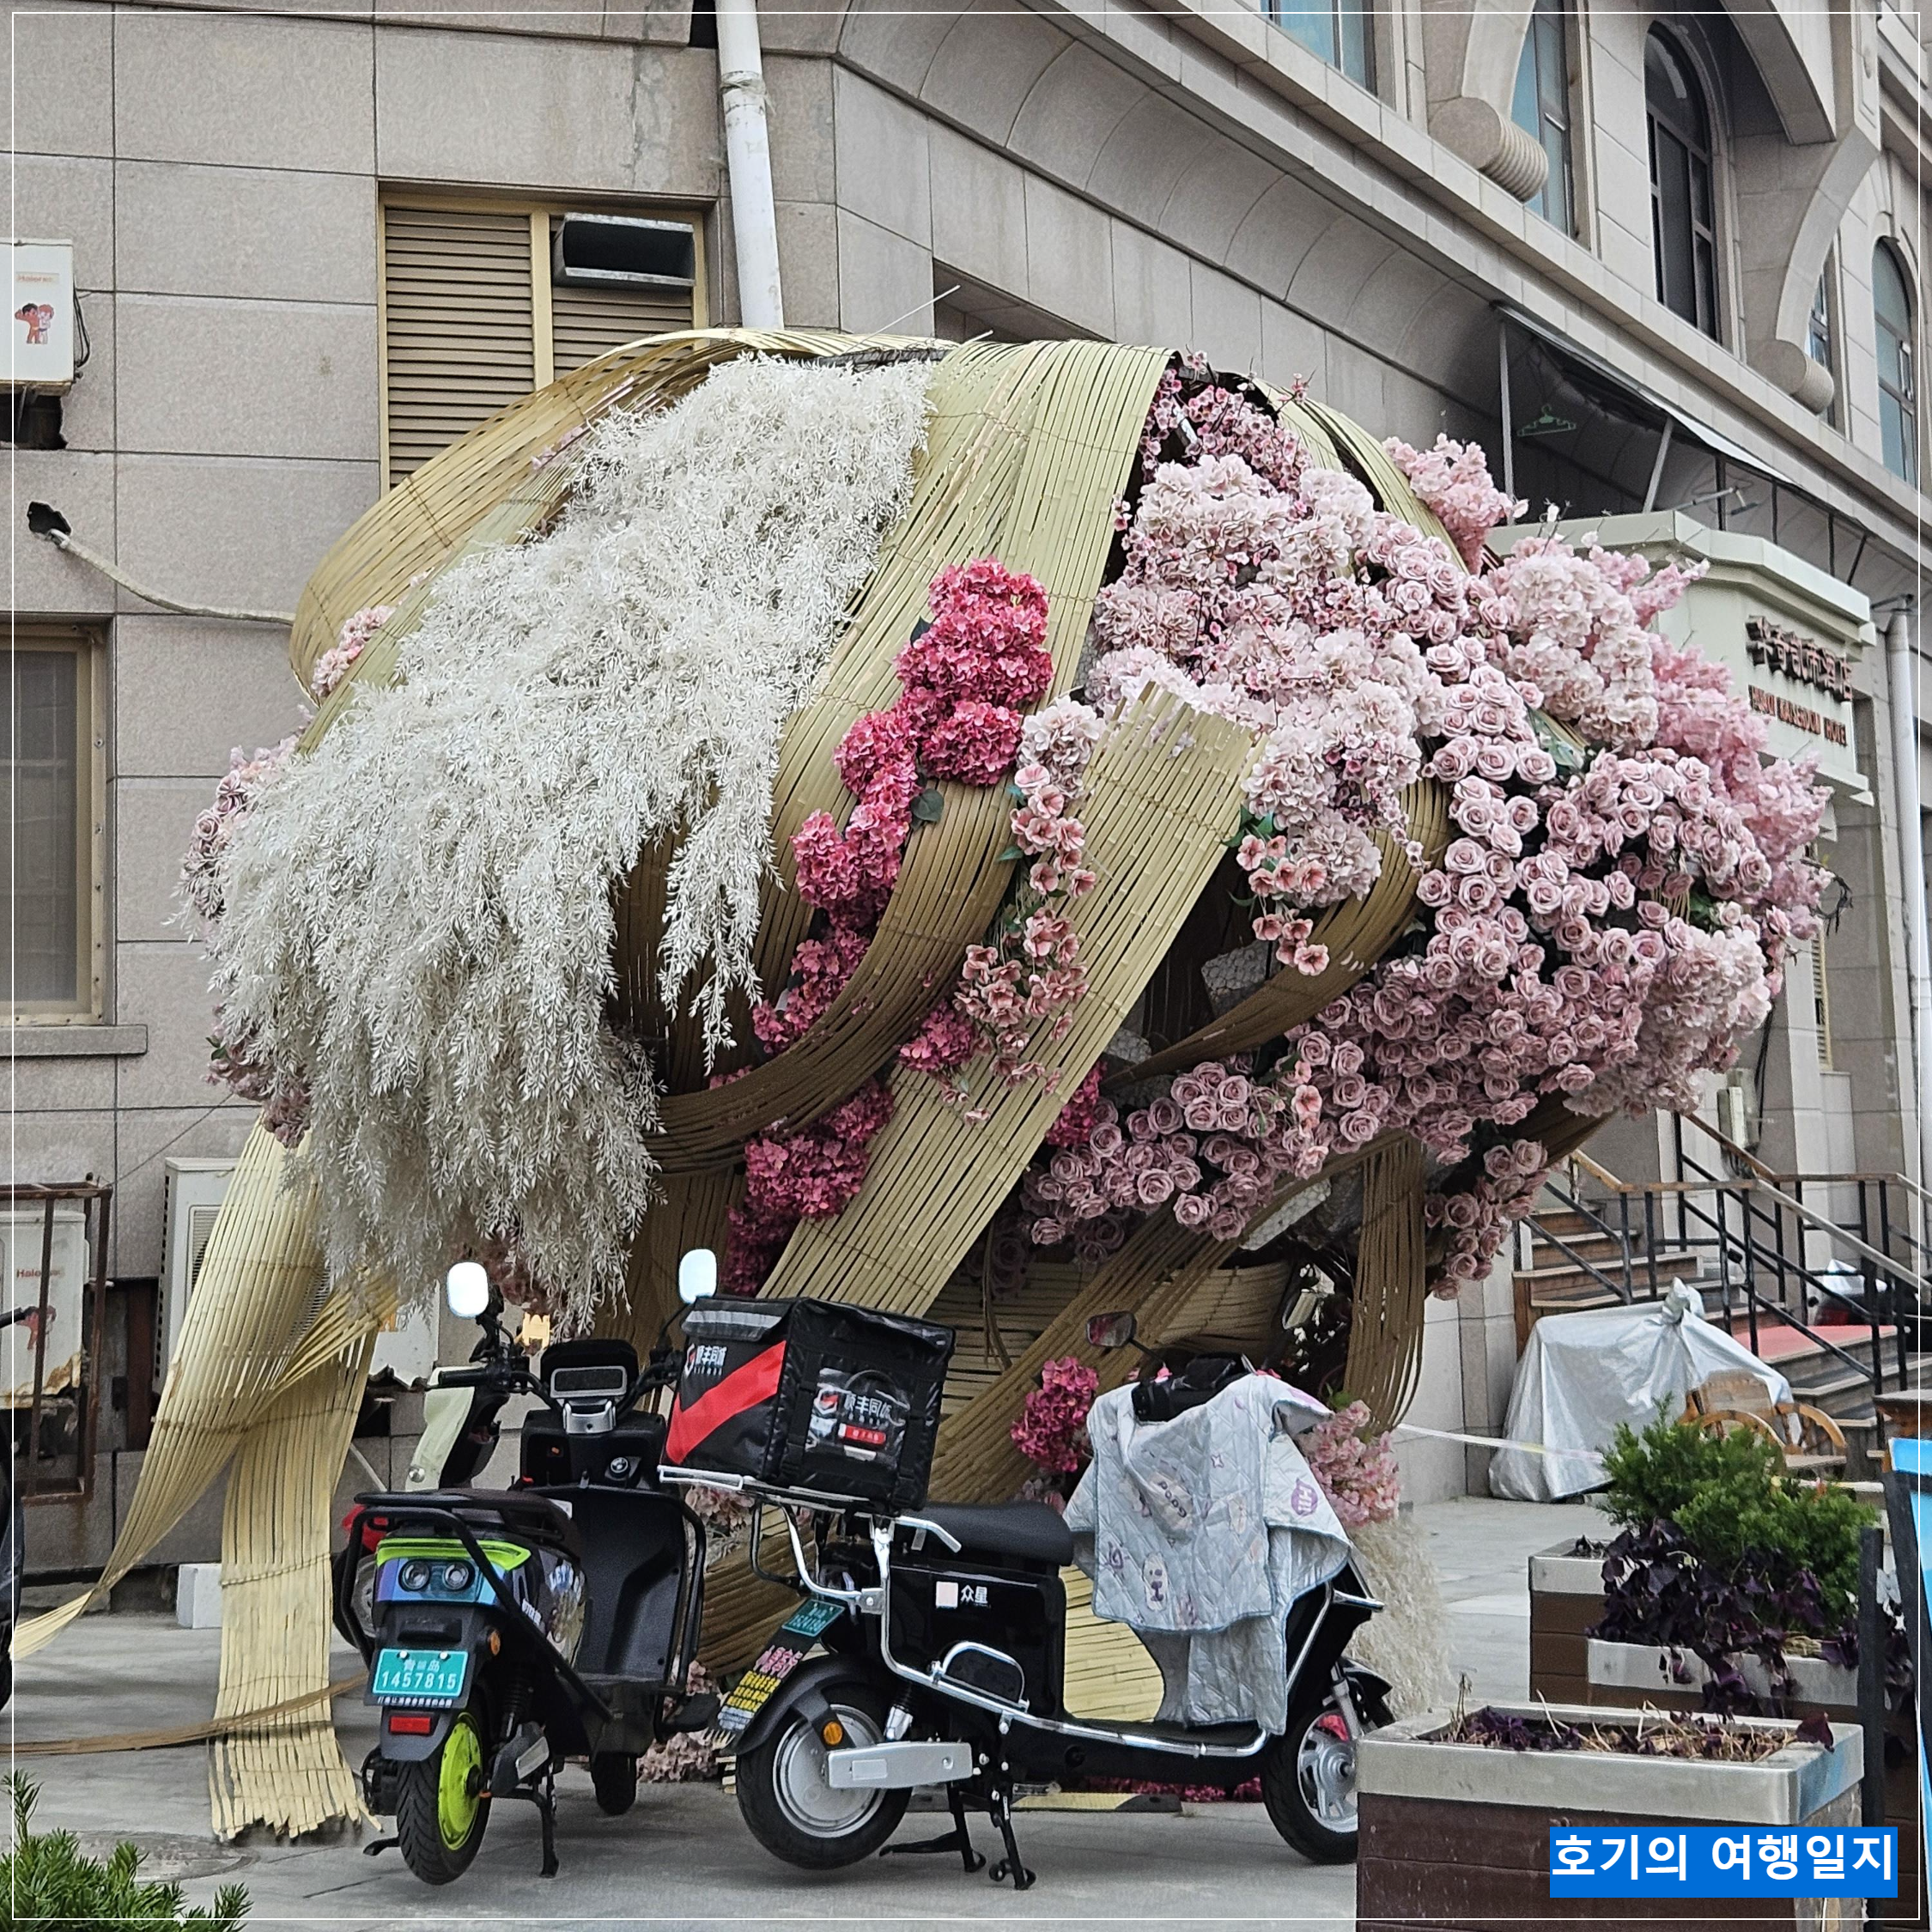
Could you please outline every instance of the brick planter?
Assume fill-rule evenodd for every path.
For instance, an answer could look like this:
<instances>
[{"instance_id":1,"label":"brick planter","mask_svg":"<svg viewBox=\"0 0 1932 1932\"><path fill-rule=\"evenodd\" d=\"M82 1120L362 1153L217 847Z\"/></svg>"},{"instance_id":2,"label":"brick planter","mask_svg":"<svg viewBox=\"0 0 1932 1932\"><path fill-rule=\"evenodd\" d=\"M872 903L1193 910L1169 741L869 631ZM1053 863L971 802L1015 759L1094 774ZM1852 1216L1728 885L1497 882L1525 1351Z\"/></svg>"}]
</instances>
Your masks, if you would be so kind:
<instances>
[{"instance_id":1,"label":"brick planter","mask_svg":"<svg viewBox=\"0 0 1932 1932\"><path fill-rule=\"evenodd\" d=\"M1362 1741L1358 1758L1360 1836L1357 1894L1357 1932L1396 1932L1420 1923L1445 1932L1517 1932L1528 1924L1659 1921L1781 1924L1829 1932L1864 1923L1862 1902L1745 1899L1551 1899L1548 1884L1548 1832L1551 1827L1737 1824L1765 1828L1856 1826L1863 1748L1856 1727L1834 1724L1832 1749L1795 1742L1756 1764L1727 1764L1595 1753L1517 1753L1438 1741L1451 1716L1442 1711L1403 1720ZM1546 1714L1570 1723L1614 1722L1629 1713L1615 1707L1548 1706ZM1794 1727L1779 1720L1734 1719L1734 1724L1789 1735ZM1546 1707L1535 1704L1496 1707L1531 1719L1545 1715Z\"/></svg>"}]
</instances>

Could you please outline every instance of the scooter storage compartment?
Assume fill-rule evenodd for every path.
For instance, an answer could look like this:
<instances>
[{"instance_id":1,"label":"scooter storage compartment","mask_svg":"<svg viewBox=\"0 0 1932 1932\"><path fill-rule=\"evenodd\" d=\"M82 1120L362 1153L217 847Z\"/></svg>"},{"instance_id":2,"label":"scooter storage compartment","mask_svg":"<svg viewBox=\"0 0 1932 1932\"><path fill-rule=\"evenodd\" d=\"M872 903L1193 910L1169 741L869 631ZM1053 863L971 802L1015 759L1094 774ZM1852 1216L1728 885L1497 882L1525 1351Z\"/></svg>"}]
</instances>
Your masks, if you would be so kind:
<instances>
[{"instance_id":1,"label":"scooter storage compartment","mask_svg":"<svg viewBox=\"0 0 1932 1932\"><path fill-rule=\"evenodd\" d=\"M781 1490L807 1491L904 1510L923 1502L936 1442L945 1378L954 1341L950 1328L860 1308L805 1300L787 1303L710 1299L689 1309L684 1318L686 1347L665 1449L665 1461L688 1471L716 1473Z\"/></svg>"},{"instance_id":2,"label":"scooter storage compartment","mask_svg":"<svg viewBox=\"0 0 1932 1932\"><path fill-rule=\"evenodd\" d=\"M1062 1680L1066 1605L1064 1587L1057 1573L964 1564L957 1558L944 1557L936 1563L900 1554L892 1562L890 1598L890 1639L893 1653L902 1662L930 1668L940 1666L962 1643L980 1648L959 1654L951 1674L961 1683L1017 1701L1038 1716L1057 1716ZM1012 1659L1022 1679L1017 1698L1001 1678L1011 1674L999 1658Z\"/></svg>"}]
</instances>

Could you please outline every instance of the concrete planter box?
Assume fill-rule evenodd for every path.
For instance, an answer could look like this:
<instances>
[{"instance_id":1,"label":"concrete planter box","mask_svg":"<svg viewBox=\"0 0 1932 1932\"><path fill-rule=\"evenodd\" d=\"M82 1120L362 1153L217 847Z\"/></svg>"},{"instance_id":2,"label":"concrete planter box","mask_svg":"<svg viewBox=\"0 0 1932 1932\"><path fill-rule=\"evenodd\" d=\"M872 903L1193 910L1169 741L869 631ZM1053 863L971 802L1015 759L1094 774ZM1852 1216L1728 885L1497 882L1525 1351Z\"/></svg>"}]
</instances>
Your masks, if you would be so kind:
<instances>
[{"instance_id":1,"label":"concrete planter box","mask_svg":"<svg viewBox=\"0 0 1932 1932\"><path fill-rule=\"evenodd\" d=\"M1532 1698L1574 1703L1595 1701L1588 1671L1588 1640L1583 1633L1600 1621L1604 1612L1601 1558L1571 1556L1572 1542L1565 1542L1529 1558L1530 1625L1529 1687Z\"/></svg>"},{"instance_id":2,"label":"concrete planter box","mask_svg":"<svg viewBox=\"0 0 1932 1932\"><path fill-rule=\"evenodd\" d=\"M1662 1692L1696 1698L1712 1674L1700 1658L1686 1651L1588 1638L1587 1672L1592 1688L1638 1692L1653 1699ZM1802 1708L1856 1710L1858 1690L1858 1671L1801 1655L1787 1658L1792 1704ZM1755 1696L1763 1698L1771 1695L1770 1674L1759 1660L1747 1656L1739 1660L1741 1674Z\"/></svg>"},{"instance_id":3,"label":"concrete planter box","mask_svg":"<svg viewBox=\"0 0 1932 1932\"><path fill-rule=\"evenodd\" d=\"M1856 1826L1863 1742L1856 1727L1834 1724L1832 1748L1795 1741L1755 1764L1727 1764L1600 1753L1523 1753L1438 1741L1452 1715L1440 1711L1400 1721L1363 1741L1357 1757L1361 1833L1358 1878L1357 1932L1391 1932L1421 1920L1443 1932L1485 1932L1505 1926L1631 1919L1783 1923L1826 1932L1865 1922L1860 1901L1671 1900L1552 1900L1548 1894L1548 1832L1551 1827L1739 1823L1758 1828ZM1528 1719L1547 1716L1578 1724L1629 1722L1630 1710L1610 1706L1527 1704L1494 1707ZM1737 1727L1790 1736L1794 1726L1779 1720L1732 1719Z\"/></svg>"}]
</instances>

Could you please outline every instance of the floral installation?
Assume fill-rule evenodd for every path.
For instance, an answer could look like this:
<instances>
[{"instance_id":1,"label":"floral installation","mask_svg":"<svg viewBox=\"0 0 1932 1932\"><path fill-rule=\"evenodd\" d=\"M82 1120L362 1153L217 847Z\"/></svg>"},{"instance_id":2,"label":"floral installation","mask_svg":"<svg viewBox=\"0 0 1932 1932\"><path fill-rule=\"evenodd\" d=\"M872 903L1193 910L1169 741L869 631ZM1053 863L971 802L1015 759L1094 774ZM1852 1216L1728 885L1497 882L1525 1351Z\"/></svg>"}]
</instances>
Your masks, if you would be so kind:
<instances>
[{"instance_id":1,"label":"floral installation","mask_svg":"<svg viewBox=\"0 0 1932 1932\"><path fill-rule=\"evenodd\" d=\"M1400 1473L1389 1432L1373 1433L1368 1406L1358 1400L1330 1414L1297 1439L1310 1469L1345 1529L1353 1533L1365 1524L1387 1522L1395 1517L1400 1502Z\"/></svg>"},{"instance_id":2,"label":"floral installation","mask_svg":"<svg viewBox=\"0 0 1932 1932\"><path fill-rule=\"evenodd\" d=\"M1484 556L1491 523L1522 509L1493 488L1479 449L1440 438L1431 452L1389 447L1461 553L1382 511L1353 480L1314 467L1295 438L1256 406L1185 362L1163 382L1144 440L1138 504L1120 510L1127 568L1097 602L1088 698L1111 703L1153 683L1250 726L1261 746L1234 854L1254 895L1253 928L1281 966L1312 975L1328 966L1310 914L1368 890L1389 850L1418 867L1418 916L1375 967L1274 1047L1188 1070L1126 1110L1100 1101L1084 1138L1065 1136L1035 1161L1021 1191L1034 1241L1097 1263L1153 1212L1233 1240L1274 1197L1279 1183L1396 1129L1415 1135L1431 1158L1431 1287L1445 1295L1487 1270L1509 1223L1535 1198L1547 1152L1510 1132L1551 1096L1588 1115L1694 1104L1698 1073L1729 1064L1741 1039L1766 1018L1789 945L1809 935L1821 875L1806 855L1823 803L1807 766L1764 760L1765 730L1717 668L1649 628L1694 574L1548 535L1525 537L1500 563ZM1433 866L1407 839L1400 792L1422 774L1447 789L1453 836Z\"/></svg>"},{"instance_id":3,"label":"floral installation","mask_svg":"<svg viewBox=\"0 0 1932 1932\"><path fill-rule=\"evenodd\" d=\"M715 1733L708 1730L676 1734L651 1746L638 1760L638 1775L641 1782L672 1783L714 1781L720 1775ZM686 1690L694 1696L717 1688L702 1663L694 1659L690 1665ZM683 1501L696 1510L697 1498L705 1492L695 1488L684 1492Z\"/></svg>"},{"instance_id":4,"label":"floral installation","mask_svg":"<svg viewBox=\"0 0 1932 1932\"><path fill-rule=\"evenodd\" d=\"M326 700L341 683L378 629L394 614L394 606L378 605L364 607L350 616L342 625L336 644L319 656L310 673L310 690L318 702Z\"/></svg>"},{"instance_id":5,"label":"floral installation","mask_svg":"<svg viewBox=\"0 0 1932 1932\"><path fill-rule=\"evenodd\" d=\"M237 745L231 751L229 769L219 781L213 802L197 817L179 875L179 891L189 914L197 921L204 940L211 941L224 912L223 861L240 824L263 791L285 767L299 739L293 733L272 747L257 749L251 756Z\"/></svg>"},{"instance_id":6,"label":"floral installation","mask_svg":"<svg viewBox=\"0 0 1932 1932\"><path fill-rule=\"evenodd\" d=\"M1097 1372L1073 1356L1048 1361L1042 1368L1040 1386L1028 1394L1020 1418L1012 1427L1011 1438L1019 1451L1048 1479L1076 1473L1092 1458L1086 1419L1100 1383Z\"/></svg>"}]
</instances>

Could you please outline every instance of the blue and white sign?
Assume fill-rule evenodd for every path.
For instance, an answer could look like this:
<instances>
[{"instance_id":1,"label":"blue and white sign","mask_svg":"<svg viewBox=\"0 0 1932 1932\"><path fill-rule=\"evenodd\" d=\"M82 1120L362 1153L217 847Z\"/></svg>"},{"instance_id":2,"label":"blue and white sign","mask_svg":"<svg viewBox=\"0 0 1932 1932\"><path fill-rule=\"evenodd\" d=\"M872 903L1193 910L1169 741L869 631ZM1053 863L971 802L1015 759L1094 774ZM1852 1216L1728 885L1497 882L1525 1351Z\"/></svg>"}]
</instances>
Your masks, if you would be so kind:
<instances>
[{"instance_id":1,"label":"blue and white sign","mask_svg":"<svg viewBox=\"0 0 1932 1932\"><path fill-rule=\"evenodd\" d=\"M1794 1829L1721 1826L1689 1827L1552 1827L1550 1831L1550 1895L1552 1899L1618 1898L1891 1899L1898 1895L1897 1830L1893 1827Z\"/></svg>"}]
</instances>

